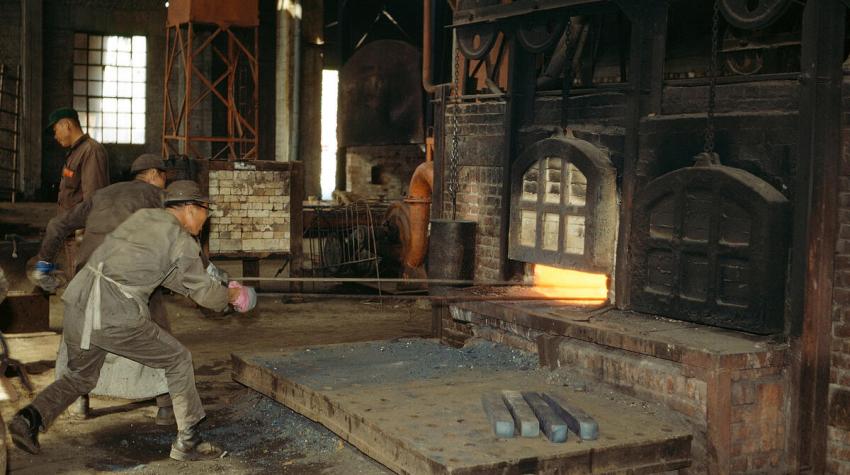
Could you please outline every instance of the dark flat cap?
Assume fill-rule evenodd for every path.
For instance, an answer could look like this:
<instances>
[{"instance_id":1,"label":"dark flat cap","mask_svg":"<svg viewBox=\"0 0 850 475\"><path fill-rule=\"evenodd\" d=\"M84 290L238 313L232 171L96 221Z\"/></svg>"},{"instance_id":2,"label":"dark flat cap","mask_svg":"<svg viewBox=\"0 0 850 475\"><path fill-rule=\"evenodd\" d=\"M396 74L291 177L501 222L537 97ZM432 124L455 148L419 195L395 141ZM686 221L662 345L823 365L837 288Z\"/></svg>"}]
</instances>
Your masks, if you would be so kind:
<instances>
[{"instance_id":1,"label":"dark flat cap","mask_svg":"<svg viewBox=\"0 0 850 475\"><path fill-rule=\"evenodd\" d=\"M134 174L148 169L155 169L165 171L166 169L165 164L161 157L157 155L149 153L145 153L136 158L132 163L130 171Z\"/></svg>"},{"instance_id":2,"label":"dark flat cap","mask_svg":"<svg viewBox=\"0 0 850 475\"><path fill-rule=\"evenodd\" d=\"M48 124L45 129L48 132L50 132L52 127L60 120L66 118L74 119L79 124L79 117L77 111L72 108L65 107L63 108L59 108L53 111L49 116L48 120Z\"/></svg>"},{"instance_id":3,"label":"dark flat cap","mask_svg":"<svg viewBox=\"0 0 850 475\"><path fill-rule=\"evenodd\" d=\"M179 180L170 184L166 189L164 201L166 205L171 204L185 202L195 202L207 204L212 203L207 195L201 192L199 185L195 182L191 180Z\"/></svg>"}]
</instances>

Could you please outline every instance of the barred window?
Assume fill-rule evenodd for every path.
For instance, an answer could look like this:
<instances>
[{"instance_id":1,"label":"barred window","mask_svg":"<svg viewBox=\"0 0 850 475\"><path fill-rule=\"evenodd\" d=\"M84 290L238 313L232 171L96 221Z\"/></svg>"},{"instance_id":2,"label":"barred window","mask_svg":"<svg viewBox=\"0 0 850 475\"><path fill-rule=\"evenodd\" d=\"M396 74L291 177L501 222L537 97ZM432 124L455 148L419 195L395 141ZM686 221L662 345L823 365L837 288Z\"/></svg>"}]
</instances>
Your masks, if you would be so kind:
<instances>
[{"instance_id":1,"label":"barred window","mask_svg":"<svg viewBox=\"0 0 850 475\"><path fill-rule=\"evenodd\" d=\"M146 38L142 36L112 36L77 32L74 37L73 78L74 108L78 111L82 128L94 139L104 143L145 144L146 56Z\"/></svg>"}]
</instances>

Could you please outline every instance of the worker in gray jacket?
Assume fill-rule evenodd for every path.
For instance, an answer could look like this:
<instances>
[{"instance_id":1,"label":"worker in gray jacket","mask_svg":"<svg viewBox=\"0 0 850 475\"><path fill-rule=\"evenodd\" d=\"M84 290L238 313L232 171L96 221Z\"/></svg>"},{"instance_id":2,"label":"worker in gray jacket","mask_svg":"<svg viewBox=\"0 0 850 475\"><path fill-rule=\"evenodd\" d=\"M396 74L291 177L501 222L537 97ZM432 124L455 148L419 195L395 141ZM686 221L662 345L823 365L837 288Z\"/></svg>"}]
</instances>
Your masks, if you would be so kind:
<instances>
[{"instance_id":1,"label":"worker in gray jacket","mask_svg":"<svg viewBox=\"0 0 850 475\"><path fill-rule=\"evenodd\" d=\"M133 180L118 183L102 188L67 212L54 217L49 223L37 257L34 282L45 290L52 292L60 281L52 278L55 267L53 263L68 236L77 229L85 228L85 233L77 254L77 270L87 262L92 253L103 241L107 235L137 210L147 208L163 208L163 190L166 180L165 164L159 156L152 154L142 154L132 162L130 171L134 176ZM92 392L99 395L137 399L156 397L157 411L155 422L160 425L170 425L174 423L172 403L168 393L163 371L145 366L117 356L106 361L97 385ZM161 293L159 289L151 294L149 305L152 321L169 332L170 327ZM72 415L78 418L87 418L89 407L89 396L84 395L68 408ZM65 345L60 345L56 366L57 379L67 368L67 354Z\"/></svg>"},{"instance_id":2,"label":"worker in gray jacket","mask_svg":"<svg viewBox=\"0 0 850 475\"><path fill-rule=\"evenodd\" d=\"M151 321L148 303L151 294L159 285L189 297L202 306L221 311L230 303L237 311L246 312L256 304L256 295L252 289L232 281L227 289L209 276L203 265L198 244L194 237L200 232L208 216L209 199L201 194L197 183L177 180L166 189L165 209L144 209L136 212L109 234L70 283L63 296L65 307L65 344L69 355L68 372L36 396L32 403L18 412L8 427L15 445L30 453L39 453L38 431L46 429L64 409L78 397L91 391L97 382L100 370L108 353L116 354L148 366L164 369L179 431L170 451L170 457L179 460L200 460L220 457L223 452L221 448L200 438L199 424L205 415L195 384L191 355L187 349L170 334Z\"/></svg>"}]
</instances>

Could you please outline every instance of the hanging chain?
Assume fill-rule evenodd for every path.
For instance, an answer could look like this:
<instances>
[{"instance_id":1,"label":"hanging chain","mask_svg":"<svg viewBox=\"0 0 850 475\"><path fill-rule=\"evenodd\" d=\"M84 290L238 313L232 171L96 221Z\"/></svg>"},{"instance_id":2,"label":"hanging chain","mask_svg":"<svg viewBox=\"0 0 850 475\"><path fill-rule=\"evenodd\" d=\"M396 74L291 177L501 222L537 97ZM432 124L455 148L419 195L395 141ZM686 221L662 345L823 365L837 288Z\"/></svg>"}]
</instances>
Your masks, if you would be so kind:
<instances>
[{"instance_id":1,"label":"hanging chain","mask_svg":"<svg viewBox=\"0 0 850 475\"><path fill-rule=\"evenodd\" d=\"M718 72L718 50L719 28L719 6L720 0L715 0L713 8L711 43L711 54L708 73L709 77L708 105L707 110L707 120L705 134L704 152L709 153L713 153L715 148L715 125L714 121L716 97L716 88Z\"/></svg>"},{"instance_id":2,"label":"hanging chain","mask_svg":"<svg viewBox=\"0 0 850 475\"><path fill-rule=\"evenodd\" d=\"M455 53L454 84L454 108L452 116L452 132L451 143L452 147L450 159L450 167L448 185L448 189L451 205L452 220L456 220L457 204L457 194L459 187L459 178L458 174L459 162L459 123L458 118L461 101L459 74L461 63L461 54L458 48Z\"/></svg>"}]
</instances>

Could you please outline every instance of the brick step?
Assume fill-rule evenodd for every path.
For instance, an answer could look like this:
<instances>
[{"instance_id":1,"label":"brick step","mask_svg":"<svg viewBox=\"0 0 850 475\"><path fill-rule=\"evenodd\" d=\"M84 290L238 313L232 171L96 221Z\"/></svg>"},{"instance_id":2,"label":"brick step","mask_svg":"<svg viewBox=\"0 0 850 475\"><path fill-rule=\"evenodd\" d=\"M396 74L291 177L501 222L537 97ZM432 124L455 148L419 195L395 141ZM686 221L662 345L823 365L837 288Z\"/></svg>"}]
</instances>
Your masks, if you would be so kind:
<instances>
[{"instance_id":1,"label":"brick step","mask_svg":"<svg viewBox=\"0 0 850 475\"><path fill-rule=\"evenodd\" d=\"M443 319L444 327L451 327L454 335L469 335L538 353L541 365L557 370L564 368L595 381L612 385L620 391L648 402L658 403L682 416L694 435L693 464L688 473L739 473L773 471L780 474L785 468L785 447L789 446L784 408L788 400L788 345L769 337L757 336L604 307L593 309L571 306L552 301L460 302L450 307L451 320Z\"/></svg>"}]
</instances>

